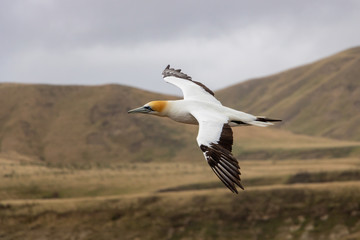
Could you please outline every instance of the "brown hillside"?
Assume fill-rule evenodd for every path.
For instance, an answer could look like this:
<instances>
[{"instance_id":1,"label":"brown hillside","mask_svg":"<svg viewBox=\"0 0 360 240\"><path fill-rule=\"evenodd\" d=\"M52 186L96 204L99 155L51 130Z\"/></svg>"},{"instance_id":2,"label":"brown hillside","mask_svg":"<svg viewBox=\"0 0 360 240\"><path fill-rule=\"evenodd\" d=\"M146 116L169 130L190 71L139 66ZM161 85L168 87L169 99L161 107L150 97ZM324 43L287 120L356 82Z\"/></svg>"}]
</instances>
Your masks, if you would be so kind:
<instances>
[{"instance_id":1,"label":"brown hillside","mask_svg":"<svg viewBox=\"0 0 360 240\"><path fill-rule=\"evenodd\" d=\"M168 99L172 97L151 93L128 87L116 85L97 86L95 87L75 86L27 85L17 84L2 84L0 88L0 141L1 153L11 155L15 153L52 163L76 163L91 162L106 163L122 161L154 161L166 159L171 161L175 151L185 148L188 143L187 131L183 131L183 126L173 127L169 120L137 115L128 115L127 110L141 105L151 100L158 99Z\"/></svg>"},{"instance_id":2,"label":"brown hillside","mask_svg":"<svg viewBox=\"0 0 360 240\"><path fill-rule=\"evenodd\" d=\"M141 115L128 115L127 110L140 106L149 101L160 99L174 99L174 97L158 94L120 85L88 86L63 86L12 84L0 84L0 155L9 158L23 157L40 160L52 164L106 164L122 162L185 161L203 161L203 157L196 144L197 127L175 123L168 119ZM344 139L360 140L360 85L360 46L314 63L265 78L248 81L217 92L216 96L226 105L255 114L284 119L281 128L299 133ZM234 155L240 159L262 159L292 157L308 158L326 152L326 156L335 157L350 155L356 151L354 143L345 143L318 138L306 137L273 128L246 127L234 129ZM340 147L337 152L332 151L333 146Z\"/></svg>"},{"instance_id":3,"label":"brown hillside","mask_svg":"<svg viewBox=\"0 0 360 240\"><path fill-rule=\"evenodd\" d=\"M197 127L183 124L176 123L168 119L134 114L127 114L127 110L137 107L151 100L160 99L169 99L173 97L148 92L124 86L112 85L87 87L83 86L66 86L3 84L0 88L0 99L2 103L0 107L0 156L7 158L37 159L51 164L60 165L67 164L83 166L87 164L99 164L104 165L123 162L154 162L205 161L196 143ZM352 154L358 144L350 142L342 142L293 134L273 128L241 127L234 129L234 154L240 159L256 159L281 158L285 156L308 158L312 156L314 151L327 152L336 157ZM342 154L329 152L333 147L338 147Z\"/></svg>"},{"instance_id":4,"label":"brown hillside","mask_svg":"<svg viewBox=\"0 0 360 240\"><path fill-rule=\"evenodd\" d=\"M283 123L277 126L298 133L342 139L360 140L360 47L356 47L337 54L311 64L292 69L272 76L256 79L235 85L217 92L217 97L222 100L223 104L258 115L265 115L271 117L284 119Z\"/></svg>"}]
</instances>

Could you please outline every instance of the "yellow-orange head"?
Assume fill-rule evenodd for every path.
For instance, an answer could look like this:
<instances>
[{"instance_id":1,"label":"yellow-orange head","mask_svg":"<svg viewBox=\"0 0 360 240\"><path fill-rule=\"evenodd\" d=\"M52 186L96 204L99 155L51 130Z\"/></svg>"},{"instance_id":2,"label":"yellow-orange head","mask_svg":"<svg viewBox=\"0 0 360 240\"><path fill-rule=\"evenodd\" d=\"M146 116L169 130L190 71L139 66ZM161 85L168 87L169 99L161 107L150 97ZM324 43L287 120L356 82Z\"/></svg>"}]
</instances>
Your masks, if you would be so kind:
<instances>
[{"instance_id":1,"label":"yellow-orange head","mask_svg":"<svg viewBox=\"0 0 360 240\"><path fill-rule=\"evenodd\" d=\"M158 112L158 113L162 113L165 109L167 105L167 101L152 101L147 104L146 105L150 106L152 110Z\"/></svg>"},{"instance_id":2,"label":"yellow-orange head","mask_svg":"<svg viewBox=\"0 0 360 240\"><path fill-rule=\"evenodd\" d=\"M150 102L141 107L128 111L128 113L146 113L153 114L161 116L164 116L164 110L165 110L167 105L167 101L153 101L151 102Z\"/></svg>"}]
</instances>

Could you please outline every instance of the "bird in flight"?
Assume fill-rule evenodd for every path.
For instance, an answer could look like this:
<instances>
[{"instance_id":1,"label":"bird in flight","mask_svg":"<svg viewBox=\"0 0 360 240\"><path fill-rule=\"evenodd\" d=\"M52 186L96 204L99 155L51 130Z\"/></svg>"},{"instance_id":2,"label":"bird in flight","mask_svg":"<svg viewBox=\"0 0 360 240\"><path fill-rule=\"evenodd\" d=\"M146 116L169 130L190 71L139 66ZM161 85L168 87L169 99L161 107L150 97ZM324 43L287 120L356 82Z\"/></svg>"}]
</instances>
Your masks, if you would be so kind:
<instances>
[{"instance_id":1,"label":"bird in flight","mask_svg":"<svg viewBox=\"0 0 360 240\"><path fill-rule=\"evenodd\" d=\"M224 106L214 97L214 93L202 83L192 80L192 78L178 69L170 68L169 64L162 73L163 77L165 81L178 87L182 90L184 96L184 100L162 101L152 101L141 107L128 111L128 113L140 113L168 117L175 121L183 123L199 125L197 138L197 142L212 170L223 183L234 193L238 193L236 185L244 190L240 177L240 168L237 159L232 155L233 135L231 127L250 125L265 127L281 120L255 116L250 114L232 109Z\"/></svg>"}]
</instances>

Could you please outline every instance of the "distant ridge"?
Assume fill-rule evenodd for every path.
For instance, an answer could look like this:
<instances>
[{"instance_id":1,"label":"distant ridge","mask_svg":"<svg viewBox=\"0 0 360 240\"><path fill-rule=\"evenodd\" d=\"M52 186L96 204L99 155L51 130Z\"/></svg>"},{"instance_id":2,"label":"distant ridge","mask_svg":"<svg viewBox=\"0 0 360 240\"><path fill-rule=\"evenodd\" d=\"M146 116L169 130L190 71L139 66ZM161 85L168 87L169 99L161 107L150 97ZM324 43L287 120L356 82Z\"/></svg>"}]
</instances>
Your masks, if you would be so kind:
<instances>
[{"instance_id":1,"label":"distant ridge","mask_svg":"<svg viewBox=\"0 0 360 240\"><path fill-rule=\"evenodd\" d=\"M261 114L266 116L280 118L283 122L277 125L284 129L303 134L360 141L360 47L355 47L315 62L267 77L255 79L232 86L217 92L216 95L225 105L256 114Z\"/></svg>"}]
</instances>

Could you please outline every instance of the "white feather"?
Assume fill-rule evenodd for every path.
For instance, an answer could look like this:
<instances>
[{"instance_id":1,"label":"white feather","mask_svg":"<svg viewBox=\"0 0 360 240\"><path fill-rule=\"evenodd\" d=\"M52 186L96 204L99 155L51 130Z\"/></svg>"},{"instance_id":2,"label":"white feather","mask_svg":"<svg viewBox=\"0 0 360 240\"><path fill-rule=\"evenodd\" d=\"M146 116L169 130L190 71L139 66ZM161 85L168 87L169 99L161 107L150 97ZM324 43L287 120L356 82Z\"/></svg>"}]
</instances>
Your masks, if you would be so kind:
<instances>
[{"instance_id":1,"label":"white feather","mask_svg":"<svg viewBox=\"0 0 360 240\"><path fill-rule=\"evenodd\" d=\"M220 139L221 134L224 123L225 125L228 121L227 117L223 115L217 114L208 110L200 110L202 109L195 111L191 111L191 113L197 120L199 124L199 129L198 133L197 140L199 146L204 145L208 146L212 143L217 143Z\"/></svg>"},{"instance_id":2,"label":"white feather","mask_svg":"<svg viewBox=\"0 0 360 240\"><path fill-rule=\"evenodd\" d=\"M190 80L179 78L172 76L167 76L169 77L164 77L164 80L168 83L172 84L178 87L182 90L184 98L184 100L194 100L207 102L211 102L216 104L221 105L220 101L217 100L214 96L207 92L204 88Z\"/></svg>"}]
</instances>

